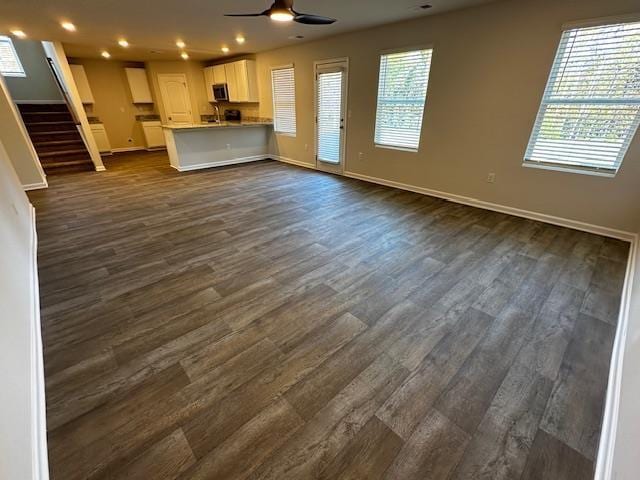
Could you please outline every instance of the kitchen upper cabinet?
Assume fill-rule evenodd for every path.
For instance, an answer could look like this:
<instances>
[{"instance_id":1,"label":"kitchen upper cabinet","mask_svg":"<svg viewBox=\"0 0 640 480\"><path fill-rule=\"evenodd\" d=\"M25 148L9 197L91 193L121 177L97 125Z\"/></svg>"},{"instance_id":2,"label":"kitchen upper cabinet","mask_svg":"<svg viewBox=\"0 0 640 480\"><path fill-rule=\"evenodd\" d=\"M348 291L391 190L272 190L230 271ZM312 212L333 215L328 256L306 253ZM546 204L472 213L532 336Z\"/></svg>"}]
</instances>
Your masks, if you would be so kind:
<instances>
[{"instance_id":1,"label":"kitchen upper cabinet","mask_svg":"<svg viewBox=\"0 0 640 480\"><path fill-rule=\"evenodd\" d=\"M205 86L207 93L207 98L209 102L216 102L213 91L213 85L220 84L227 84L227 79L225 65L223 64L221 65L217 65L205 68L204 71L205 82Z\"/></svg>"},{"instance_id":2,"label":"kitchen upper cabinet","mask_svg":"<svg viewBox=\"0 0 640 480\"><path fill-rule=\"evenodd\" d=\"M235 62L224 64L226 80L229 97L229 102L242 103L259 101L258 96L257 80L256 65L254 60L241 60Z\"/></svg>"},{"instance_id":3,"label":"kitchen upper cabinet","mask_svg":"<svg viewBox=\"0 0 640 480\"><path fill-rule=\"evenodd\" d=\"M145 68L125 68L125 70L132 98L134 104L153 103L153 99L151 93Z\"/></svg>"},{"instance_id":4,"label":"kitchen upper cabinet","mask_svg":"<svg viewBox=\"0 0 640 480\"><path fill-rule=\"evenodd\" d=\"M94 104L94 99L88 80L84 67L81 65L77 65L71 64L69 66L81 100L83 104Z\"/></svg>"},{"instance_id":5,"label":"kitchen upper cabinet","mask_svg":"<svg viewBox=\"0 0 640 480\"><path fill-rule=\"evenodd\" d=\"M214 84L222 84L227 83L226 76L226 70L224 64L222 65L216 65L212 67L213 81Z\"/></svg>"}]
</instances>

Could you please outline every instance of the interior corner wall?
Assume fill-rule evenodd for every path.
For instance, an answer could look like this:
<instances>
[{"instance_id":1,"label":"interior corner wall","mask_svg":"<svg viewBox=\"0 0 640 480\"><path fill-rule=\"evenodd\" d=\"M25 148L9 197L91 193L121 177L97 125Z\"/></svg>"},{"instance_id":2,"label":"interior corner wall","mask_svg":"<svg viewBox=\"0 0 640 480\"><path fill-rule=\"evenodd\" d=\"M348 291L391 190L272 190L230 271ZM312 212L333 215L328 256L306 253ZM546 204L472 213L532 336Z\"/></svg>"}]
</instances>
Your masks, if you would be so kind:
<instances>
[{"instance_id":1,"label":"interior corner wall","mask_svg":"<svg viewBox=\"0 0 640 480\"><path fill-rule=\"evenodd\" d=\"M143 147L146 145L141 123L136 120L136 115L154 113L154 105L134 105L125 71L126 67L132 66L130 62L126 62L98 59L72 58L70 63L83 65L94 99L94 105L85 105L85 110L89 116L96 116L104 126L112 149Z\"/></svg>"},{"instance_id":2,"label":"interior corner wall","mask_svg":"<svg viewBox=\"0 0 640 480\"><path fill-rule=\"evenodd\" d=\"M25 71L26 77L5 77L6 83L13 99L18 102L59 102L63 100L61 94L49 67L41 42L30 40L23 40L14 38L12 40L19 59Z\"/></svg>"},{"instance_id":3,"label":"interior corner wall","mask_svg":"<svg viewBox=\"0 0 640 480\"><path fill-rule=\"evenodd\" d=\"M37 284L33 277L35 266L33 242L35 233L32 218L32 208L9 159L9 154L0 140L0 252L0 313L0 407L0 479L44 480L48 478L46 463L46 447L42 452L41 436L45 435L44 425L38 422L38 395L34 386L37 355L32 343L36 341L37 299L38 295Z\"/></svg>"},{"instance_id":4,"label":"interior corner wall","mask_svg":"<svg viewBox=\"0 0 640 480\"><path fill-rule=\"evenodd\" d=\"M260 116L273 117L270 67L287 64L295 64L297 137L275 136L275 153L311 165L314 161L314 61L348 56L350 62L346 146L346 170L361 175L480 200L496 204L628 232L636 232L640 223L640 133L636 136L617 175L611 178L522 167L523 158L561 35L562 25L568 22L640 12L638 0L504 0L469 8L350 33L257 54L260 95ZM419 153L413 153L375 147L373 142L380 52L386 50L432 44L434 49ZM487 183L488 173L496 173L496 183Z\"/></svg>"},{"instance_id":5,"label":"interior corner wall","mask_svg":"<svg viewBox=\"0 0 640 480\"><path fill-rule=\"evenodd\" d=\"M47 186L46 178L38 157L25 128L20 115L15 106L3 77L0 74L0 140L4 145L4 147L21 183L24 188L41 188Z\"/></svg>"}]
</instances>

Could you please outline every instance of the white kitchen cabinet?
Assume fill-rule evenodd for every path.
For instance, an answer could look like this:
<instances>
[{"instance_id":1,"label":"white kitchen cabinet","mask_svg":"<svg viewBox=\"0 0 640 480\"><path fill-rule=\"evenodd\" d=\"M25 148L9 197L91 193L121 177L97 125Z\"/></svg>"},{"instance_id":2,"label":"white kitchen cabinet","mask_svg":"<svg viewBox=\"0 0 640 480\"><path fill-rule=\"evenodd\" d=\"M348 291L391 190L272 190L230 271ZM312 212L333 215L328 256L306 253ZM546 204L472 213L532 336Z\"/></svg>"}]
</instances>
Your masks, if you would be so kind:
<instances>
[{"instance_id":1,"label":"white kitchen cabinet","mask_svg":"<svg viewBox=\"0 0 640 480\"><path fill-rule=\"evenodd\" d=\"M259 102L258 95L257 80L256 65L254 60L242 60L225 64L225 71L229 96L229 101L238 103L255 102Z\"/></svg>"},{"instance_id":2,"label":"white kitchen cabinet","mask_svg":"<svg viewBox=\"0 0 640 480\"><path fill-rule=\"evenodd\" d=\"M166 146L165 138L160 121L143 121L142 124L147 149L162 148Z\"/></svg>"},{"instance_id":3,"label":"white kitchen cabinet","mask_svg":"<svg viewBox=\"0 0 640 480\"><path fill-rule=\"evenodd\" d=\"M213 85L215 84L214 75L214 67L208 67L204 69L205 84L205 88L207 93L207 98L209 102L214 102L216 101L214 97L213 90Z\"/></svg>"},{"instance_id":4,"label":"white kitchen cabinet","mask_svg":"<svg viewBox=\"0 0 640 480\"><path fill-rule=\"evenodd\" d=\"M145 68L125 68L125 70L132 98L134 104L153 103L153 99L151 93Z\"/></svg>"},{"instance_id":5,"label":"white kitchen cabinet","mask_svg":"<svg viewBox=\"0 0 640 480\"><path fill-rule=\"evenodd\" d=\"M103 124L98 123L96 124L90 124L91 131L100 153L111 153L111 148L110 143L105 129Z\"/></svg>"},{"instance_id":6,"label":"white kitchen cabinet","mask_svg":"<svg viewBox=\"0 0 640 480\"><path fill-rule=\"evenodd\" d=\"M83 65L79 65L71 64L69 66L81 100L83 104L94 104L94 98L91 89L89 85L88 79Z\"/></svg>"},{"instance_id":7,"label":"white kitchen cabinet","mask_svg":"<svg viewBox=\"0 0 640 480\"><path fill-rule=\"evenodd\" d=\"M225 67L224 64L220 64L222 65L216 65L212 67L213 79L213 83L216 84L222 84L227 83Z\"/></svg>"}]
</instances>

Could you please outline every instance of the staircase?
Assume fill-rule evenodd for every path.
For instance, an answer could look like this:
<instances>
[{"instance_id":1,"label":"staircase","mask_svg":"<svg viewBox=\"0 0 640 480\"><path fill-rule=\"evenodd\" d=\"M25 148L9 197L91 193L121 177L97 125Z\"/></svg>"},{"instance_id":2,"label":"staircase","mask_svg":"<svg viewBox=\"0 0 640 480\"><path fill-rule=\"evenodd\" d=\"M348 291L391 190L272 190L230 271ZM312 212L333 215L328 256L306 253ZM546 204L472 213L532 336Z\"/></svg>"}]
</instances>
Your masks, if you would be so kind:
<instances>
[{"instance_id":1,"label":"staircase","mask_svg":"<svg viewBox=\"0 0 640 480\"><path fill-rule=\"evenodd\" d=\"M18 107L30 137L46 174L52 174L75 171L90 171L95 169L87 149L77 128L75 121L66 104L19 104Z\"/></svg>"}]
</instances>

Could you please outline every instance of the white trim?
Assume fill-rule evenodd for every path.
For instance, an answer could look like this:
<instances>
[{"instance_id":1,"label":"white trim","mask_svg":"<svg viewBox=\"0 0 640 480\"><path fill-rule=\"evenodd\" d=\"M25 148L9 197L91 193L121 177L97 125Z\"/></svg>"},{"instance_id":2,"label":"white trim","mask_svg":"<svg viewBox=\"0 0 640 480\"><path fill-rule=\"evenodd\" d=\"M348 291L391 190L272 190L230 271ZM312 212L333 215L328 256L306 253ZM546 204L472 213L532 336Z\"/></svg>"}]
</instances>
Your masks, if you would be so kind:
<instances>
[{"instance_id":1,"label":"white trim","mask_svg":"<svg viewBox=\"0 0 640 480\"><path fill-rule=\"evenodd\" d=\"M353 172L345 171L344 175L348 177L423 194L445 199L454 202L521 217L556 225L596 234L631 242L635 240L637 234L624 231L555 216L507 206L484 201L470 197L424 188L402 183L364 175Z\"/></svg>"},{"instance_id":2,"label":"white trim","mask_svg":"<svg viewBox=\"0 0 640 480\"><path fill-rule=\"evenodd\" d=\"M167 150L167 147L165 146L158 146L156 147L143 147L146 151L150 152Z\"/></svg>"},{"instance_id":3,"label":"white trim","mask_svg":"<svg viewBox=\"0 0 640 480\"><path fill-rule=\"evenodd\" d=\"M274 157L268 154L258 155L246 157L242 157L225 160L216 161L198 164L185 166L179 166L171 165L172 167L180 172L186 172L196 170L212 168L216 167L223 166L246 163L265 160L271 159Z\"/></svg>"},{"instance_id":4,"label":"white trim","mask_svg":"<svg viewBox=\"0 0 640 480\"><path fill-rule=\"evenodd\" d=\"M583 174L608 178L614 178L616 175L618 170L597 170L589 167L571 166L567 164L553 164L530 160L524 159L522 166L524 167L545 170L549 170L558 172Z\"/></svg>"},{"instance_id":5,"label":"white trim","mask_svg":"<svg viewBox=\"0 0 640 480\"><path fill-rule=\"evenodd\" d=\"M23 190L28 191L35 190L48 188L48 183L46 179L46 177L42 182L30 184L23 185Z\"/></svg>"},{"instance_id":6,"label":"white trim","mask_svg":"<svg viewBox=\"0 0 640 480\"><path fill-rule=\"evenodd\" d=\"M277 70L281 70L291 68L295 68L294 62L289 64L278 66L272 66L270 67L270 71Z\"/></svg>"},{"instance_id":7,"label":"white trim","mask_svg":"<svg viewBox=\"0 0 640 480\"><path fill-rule=\"evenodd\" d=\"M103 165L99 166L97 166L95 167L95 171L99 172L102 171L106 171L106 167Z\"/></svg>"},{"instance_id":8,"label":"white trim","mask_svg":"<svg viewBox=\"0 0 640 480\"><path fill-rule=\"evenodd\" d=\"M17 104L32 104L37 105L58 104L65 104L67 103L63 100L15 100L14 103Z\"/></svg>"},{"instance_id":9,"label":"white trim","mask_svg":"<svg viewBox=\"0 0 640 480\"><path fill-rule=\"evenodd\" d=\"M31 239L30 260L31 270L30 274L31 284L31 303L32 307L31 322L31 336L30 340L31 370L30 378L31 390L31 408L32 428L31 434L32 440L32 455L34 479L39 480L49 480L46 425L45 391L41 326L37 261L37 245L36 216L35 209L31 205Z\"/></svg>"},{"instance_id":10,"label":"white trim","mask_svg":"<svg viewBox=\"0 0 640 480\"><path fill-rule=\"evenodd\" d=\"M277 155L270 155L270 158L285 163L291 164L293 165L311 169L316 170L315 164L303 162L301 161L286 157Z\"/></svg>"},{"instance_id":11,"label":"white trim","mask_svg":"<svg viewBox=\"0 0 640 480\"><path fill-rule=\"evenodd\" d=\"M113 148L109 151L112 153L122 153L135 151L146 150L146 146L135 146L133 147L127 147ZM108 152L106 152L101 152L101 154L104 154Z\"/></svg>"},{"instance_id":12,"label":"white trim","mask_svg":"<svg viewBox=\"0 0 640 480\"><path fill-rule=\"evenodd\" d=\"M622 293L621 304L609 371L607 392L598 449L594 480L610 480L614 479L613 463L614 459L615 441L619 416L619 409L621 396L623 365L630 313L631 298L635 273L635 267L638 256L638 237L637 234L631 245Z\"/></svg>"}]
</instances>

